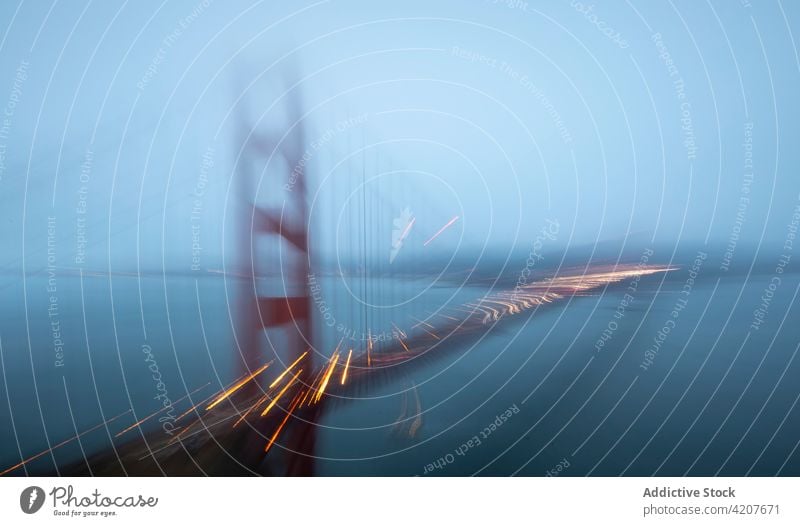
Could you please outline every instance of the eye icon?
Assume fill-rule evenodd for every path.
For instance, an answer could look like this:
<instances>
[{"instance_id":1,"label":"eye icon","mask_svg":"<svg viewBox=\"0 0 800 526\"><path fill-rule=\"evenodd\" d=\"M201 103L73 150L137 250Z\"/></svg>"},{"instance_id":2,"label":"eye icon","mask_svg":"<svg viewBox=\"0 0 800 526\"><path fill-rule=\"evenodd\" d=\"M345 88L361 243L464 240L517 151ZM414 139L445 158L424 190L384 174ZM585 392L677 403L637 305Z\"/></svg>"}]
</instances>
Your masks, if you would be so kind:
<instances>
[{"instance_id":1,"label":"eye icon","mask_svg":"<svg viewBox=\"0 0 800 526\"><path fill-rule=\"evenodd\" d=\"M27 514L33 514L40 510L43 504L44 504L45 496L43 489L37 486L32 486L23 490L20 496L20 506L23 512Z\"/></svg>"}]
</instances>

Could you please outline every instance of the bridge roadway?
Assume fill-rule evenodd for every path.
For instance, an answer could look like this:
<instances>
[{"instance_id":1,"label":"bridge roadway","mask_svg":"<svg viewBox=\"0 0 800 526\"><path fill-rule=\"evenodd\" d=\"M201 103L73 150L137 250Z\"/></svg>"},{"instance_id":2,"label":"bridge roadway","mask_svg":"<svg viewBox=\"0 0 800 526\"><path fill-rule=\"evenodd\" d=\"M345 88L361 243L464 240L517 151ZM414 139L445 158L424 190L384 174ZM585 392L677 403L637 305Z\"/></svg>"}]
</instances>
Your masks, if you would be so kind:
<instances>
[{"instance_id":1,"label":"bridge roadway","mask_svg":"<svg viewBox=\"0 0 800 526\"><path fill-rule=\"evenodd\" d=\"M343 341L326 362L314 364L313 353L307 352L279 371L273 364L267 364L185 409L175 423L177 431L169 437L161 429L143 434L137 428L158 415L160 410L124 429L118 436L130 432L129 440L64 469L60 474L75 475L89 474L88 463L93 475L313 475L313 456L292 451L314 451L314 428L325 412L343 404L356 401L362 396L407 372L441 357L507 320L533 314L540 308L577 296L598 293L612 286L648 275L675 270L669 267L639 264L563 269L554 277L486 295L463 305L444 309L419 322L407 332L398 328L393 338L374 348L372 343L357 351L345 348ZM10 474L47 451L5 470ZM312 381L300 381L303 368L310 373L302 376ZM78 435L55 446L60 447L81 436Z\"/></svg>"}]
</instances>

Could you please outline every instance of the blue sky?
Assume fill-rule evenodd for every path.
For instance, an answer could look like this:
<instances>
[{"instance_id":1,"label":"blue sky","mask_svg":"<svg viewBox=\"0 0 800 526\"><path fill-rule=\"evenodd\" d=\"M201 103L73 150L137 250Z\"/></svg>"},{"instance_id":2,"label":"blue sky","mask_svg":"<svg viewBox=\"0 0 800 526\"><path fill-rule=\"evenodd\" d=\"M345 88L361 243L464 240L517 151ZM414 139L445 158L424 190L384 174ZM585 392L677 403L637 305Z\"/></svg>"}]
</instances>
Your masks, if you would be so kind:
<instances>
[{"instance_id":1,"label":"blue sky","mask_svg":"<svg viewBox=\"0 0 800 526\"><path fill-rule=\"evenodd\" d=\"M741 245L781 246L799 196L797 89L800 67L794 41L800 8L792 2L591 2L477 1L430 2L190 2L2 3L0 101L6 112L0 203L4 269L38 269L47 264L48 218L55 217L59 267L126 270L136 267L187 269L191 263L193 232L200 238L203 267L216 268L238 241L235 210L241 210L236 160L243 130L282 134L301 116L301 150L307 151L314 251L329 256L353 251L342 239L366 224L351 207L363 175L369 182L367 219L376 251L388 251L392 221L407 206L416 218L413 242L417 246L455 215L461 219L429 250L444 257L456 250L501 252L528 246L549 219L561 226L552 248L634 237L655 245L699 244L726 245L739 218ZM287 193L265 176L256 200L280 205ZM278 158L263 173L286 174L292 167ZM301 101L300 116L286 109L289 100ZM74 257L85 240L86 259ZM201 180L200 208L192 217Z\"/></svg>"}]
</instances>

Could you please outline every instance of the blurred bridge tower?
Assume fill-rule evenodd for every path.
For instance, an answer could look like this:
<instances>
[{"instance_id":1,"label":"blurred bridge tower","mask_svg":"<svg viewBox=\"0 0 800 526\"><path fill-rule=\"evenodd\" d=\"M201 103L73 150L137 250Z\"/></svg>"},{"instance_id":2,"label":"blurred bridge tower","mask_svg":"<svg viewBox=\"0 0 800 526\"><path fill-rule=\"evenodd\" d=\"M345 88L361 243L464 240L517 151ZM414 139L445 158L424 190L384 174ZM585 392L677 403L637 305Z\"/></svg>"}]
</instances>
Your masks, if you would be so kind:
<instances>
[{"instance_id":1,"label":"blurred bridge tower","mask_svg":"<svg viewBox=\"0 0 800 526\"><path fill-rule=\"evenodd\" d=\"M240 104L239 122L241 155L237 163L236 176L242 214L238 225L242 284L236 330L242 374L254 371L269 360L276 359L275 367L292 362L308 350L313 357L311 302L308 284L310 270L309 247L309 225L306 172L303 159L306 149L300 97L296 87L287 90L280 95L284 124L276 125L263 115L263 107L251 114L247 104ZM295 435L286 440L294 451L286 451L286 475L312 475L315 441L314 425L298 422L290 427ZM311 385L311 368L306 366L298 381Z\"/></svg>"}]
</instances>

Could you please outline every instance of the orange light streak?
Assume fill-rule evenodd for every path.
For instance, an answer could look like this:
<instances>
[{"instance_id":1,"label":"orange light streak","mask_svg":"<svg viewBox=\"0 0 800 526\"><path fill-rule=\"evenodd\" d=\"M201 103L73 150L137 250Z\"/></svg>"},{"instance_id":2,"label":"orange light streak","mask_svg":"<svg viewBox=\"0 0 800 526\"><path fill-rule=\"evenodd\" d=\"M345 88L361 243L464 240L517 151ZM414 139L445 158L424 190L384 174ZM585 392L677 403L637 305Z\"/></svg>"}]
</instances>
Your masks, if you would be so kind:
<instances>
[{"instance_id":1,"label":"orange light streak","mask_svg":"<svg viewBox=\"0 0 800 526\"><path fill-rule=\"evenodd\" d=\"M299 395L295 399L293 403L288 410L286 415L283 420L270 439L268 443L265 448L265 453L268 452L280 433L283 428L286 424L293 411L297 407L299 399Z\"/></svg>"},{"instance_id":2,"label":"orange light streak","mask_svg":"<svg viewBox=\"0 0 800 526\"><path fill-rule=\"evenodd\" d=\"M15 465L8 468L0 473L0 477L26 464L31 461L36 459L64 445L73 441L86 434L112 422L133 411L130 409L110 419L100 423L70 438L65 440L58 444L24 460Z\"/></svg>"},{"instance_id":3,"label":"orange light streak","mask_svg":"<svg viewBox=\"0 0 800 526\"><path fill-rule=\"evenodd\" d=\"M301 402L300 400L300 404L302 407L302 405L306 400L311 392L311 389L307 389L303 395Z\"/></svg>"},{"instance_id":4,"label":"orange light streak","mask_svg":"<svg viewBox=\"0 0 800 526\"><path fill-rule=\"evenodd\" d=\"M410 350L403 340L402 338L398 338L398 340L401 345L406 351L406 352L410 352Z\"/></svg>"},{"instance_id":5,"label":"orange light streak","mask_svg":"<svg viewBox=\"0 0 800 526\"><path fill-rule=\"evenodd\" d=\"M437 335L432 332L428 330L423 327L420 327L421 329L427 333L432 336L437 340L441 340L440 339Z\"/></svg>"},{"instance_id":6,"label":"orange light streak","mask_svg":"<svg viewBox=\"0 0 800 526\"><path fill-rule=\"evenodd\" d=\"M116 438L129 431L139 426L153 417L164 411L168 409L169 406L164 406L164 407L142 419L128 427L116 434L115 437ZM183 400L190 397L193 394L204 388L210 384L210 382L198 388L177 400L170 405L173 406L177 404Z\"/></svg>"},{"instance_id":7,"label":"orange light streak","mask_svg":"<svg viewBox=\"0 0 800 526\"><path fill-rule=\"evenodd\" d=\"M326 370L326 368L322 367L319 371L310 385L310 387L309 392L313 391L317 388L313 387L317 384L317 382L324 374ZM308 398L308 403L305 405L310 406L315 397L316 396L312 396Z\"/></svg>"},{"instance_id":8,"label":"orange light streak","mask_svg":"<svg viewBox=\"0 0 800 526\"><path fill-rule=\"evenodd\" d=\"M200 402L192 406L179 416L176 419L176 421L181 419L188 414L193 410L201 406L220 393L222 391L216 391L209 396L204 399ZM242 376L230 383L226 388L231 386L232 384L245 376ZM210 384L210 382L204 385L208 386Z\"/></svg>"},{"instance_id":9,"label":"orange light streak","mask_svg":"<svg viewBox=\"0 0 800 526\"><path fill-rule=\"evenodd\" d=\"M179 416L176 418L176 422L177 421L181 419L188 414L193 410L207 402L212 398L218 394L215 392L198 403L192 406Z\"/></svg>"},{"instance_id":10,"label":"orange light streak","mask_svg":"<svg viewBox=\"0 0 800 526\"><path fill-rule=\"evenodd\" d=\"M223 393L210 405L205 409L208 411L229 397L270 366L273 361L270 361L248 376Z\"/></svg>"},{"instance_id":11,"label":"orange light streak","mask_svg":"<svg viewBox=\"0 0 800 526\"><path fill-rule=\"evenodd\" d=\"M288 389L289 387L293 385L300 373L303 373L301 368L294 376L291 381L287 383L275 398L271 402L261 414L262 417L266 416L268 413L275 405L278 401Z\"/></svg>"},{"instance_id":12,"label":"orange light streak","mask_svg":"<svg viewBox=\"0 0 800 526\"><path fill-rule=\"evenodd\" d=\"M171 445L179 441L180 437L190 429L197 423L201 421L202 420L198 419L192 422L187 426L173 438L170 441L167 445Z\"/></svg>"},{"instance_id":13,"label":"orange light streak","mask_svg":"<svg viewBox=\"0 0 800 526\"><path fill-rule=\"evenodd\" d=\"M265 394L257 400L233 425L234 428L248 416L252 412L254 408L260 405L265 401L269 394Z\"/></svg>"},{"instance_id":14,"label":"orange light streak","mask_svg":"<svg viewBox=\"0 0 800 526\"><path fill-rule=\"evenodd\" d=\"M395 324L392 322L391 324L399 335L405 338L407 338L407 334Z\"/></svg>"},{"instance_id":15,"label":"orange light streak","mask_svg":"<svg viewBox=\"0 0 800 526\"><path fill-rule=\"evenodd\" d=\"M319 401L322 396L337 363L339 354L338 352L335 352L333 356L331 357L329 365L320 387L316 396L315 403Z\"/></svg>"},{"instance_id":16,"label":"orange light streak","mask_svg":"<svg viewBox=\"0 0 800 526\"><path fill-rule=\"evenodd\" d=\"M282 372L269 386L269 388L272 388L279 383L282 378L301 360L309 353L306 351Z\"/></svg>"},{"instance_id":17,"label":"orange light streak","mask_svg":"<svg viewBox=\"0 0 800 526\"><path fill-rule=\"evenodd\" d=\"M419 322L412 327L417 327L421 325L424 325L430 328L435 328L434 326L429 323L426 322L412 316L410 317L417 322Z\"/></svg>"},{"instance_id":18,"label":"orange light streak","mask_svg":"<svg viewBox=\"0 0 800 526\"><path fill-rule=\"evenodd\" d=\"M348 357L347 358L346 363L341 379L341 385L344 385L346 380L348 370L351 359L352 353L352 349L350 349L348 353Z\"/></svg>"}]
</instances>

